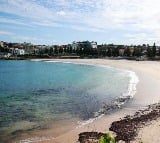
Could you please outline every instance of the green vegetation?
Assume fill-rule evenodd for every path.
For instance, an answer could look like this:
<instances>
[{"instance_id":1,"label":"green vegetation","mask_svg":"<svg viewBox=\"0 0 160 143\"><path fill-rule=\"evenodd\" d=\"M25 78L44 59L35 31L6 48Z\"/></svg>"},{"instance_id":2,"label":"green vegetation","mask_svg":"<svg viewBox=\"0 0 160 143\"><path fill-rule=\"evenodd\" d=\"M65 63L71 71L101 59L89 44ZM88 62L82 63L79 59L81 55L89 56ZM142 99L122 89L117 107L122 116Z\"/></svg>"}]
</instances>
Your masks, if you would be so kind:
<instances>
[{"instance_id":1,"label":"green vegetation","mask_svg":"<svg viewBox=\"0 0 160 143\"><path fill-rule=\"evenodd\" d=\"M115 138L110 135L110 133L106 133L106 136L101 136L101 137L98 143L116 143ZM143 143L141 140L139 143Z\"/></svg>"},{"instance_id":2,"label":"green vegetation","mask_svg":"<svg viewBox=\"0 0 160 143\"><path fill-rule=\"evenodd\" d=\"M106 133L106 136L101 136L99 143L116 143L115 138L113 137L108 133Z\"/></svg>"}]
</instances>

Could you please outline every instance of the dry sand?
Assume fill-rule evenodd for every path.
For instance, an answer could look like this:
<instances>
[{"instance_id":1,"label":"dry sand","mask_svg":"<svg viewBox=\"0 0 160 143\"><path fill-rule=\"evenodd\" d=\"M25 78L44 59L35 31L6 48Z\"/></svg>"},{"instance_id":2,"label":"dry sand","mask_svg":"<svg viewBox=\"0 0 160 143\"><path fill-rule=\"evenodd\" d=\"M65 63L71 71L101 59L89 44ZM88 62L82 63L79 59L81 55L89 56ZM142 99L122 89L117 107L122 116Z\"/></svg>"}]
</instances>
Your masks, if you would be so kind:
<instances>
[{"instance_id":1,"label":"dry sand","mask_svg":"<svg viewBox=\"0 0 160 143\"><path fill-rule=\"evenodd\" d=\"M58 59L53 61L69 62L84 63L97 64L106 65L114 67L119 68L130 70L135 72L139 78L139 82L137 86L137 91L134 97L128 104L128 105L121 110L115 113L109 114L111 115L106 115L101 118L97 119L93 122L67 132L59 136L58 135L55 139L48 141L44 141L40 143L76 143L78 138L78 134L82 132L91 131L107 132L109 130L110 124L114 121L118 120L128 114L132 114L137 110L141 109L147 105L159 102L160 98L159 90L160 86L160 73L159 75L160 67L160 62L147 61L143 61L137 62L139 61L118 60L96 59ZM138 140L141 140L145 142L143 143L160 142L160 121L153 122L153 123L148 126L144 127L139 133ZM137 142L139 141L134 141Z\"/></svg>"},{"instance_id":2,"label":"dry sand","mask_svg":"<svg viewBox=\"0 0 160 143\"><path fill-rule=\"evenodd\" d=\"M143 143L160 143L160 120L155 121L151 122L151 124L147 126L145 126L141 131L140 129L139 136L137 137L137 141L143 141Z\"/></svg>"}]
</instances>

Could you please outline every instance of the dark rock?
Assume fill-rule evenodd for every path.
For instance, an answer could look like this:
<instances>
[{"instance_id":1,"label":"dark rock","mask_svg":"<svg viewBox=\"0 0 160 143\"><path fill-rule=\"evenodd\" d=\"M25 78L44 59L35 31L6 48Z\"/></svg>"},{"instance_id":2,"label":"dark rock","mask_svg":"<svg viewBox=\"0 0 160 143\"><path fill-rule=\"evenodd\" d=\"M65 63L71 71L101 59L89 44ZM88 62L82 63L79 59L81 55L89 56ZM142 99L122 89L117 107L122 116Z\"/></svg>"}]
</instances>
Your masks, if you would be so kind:
<instances>
[{"instance_id":1,"label":"dark rock","mask_svg":"<svg viewBox=\"0 0 160 143\"><path fill-rule=\"evenodd\" d=\"M137 112L132 116L130 116L128 115L119 121L116 121L112 123L110 128L108 129L116 133L116 141L122 140L126 142L131 142L129 141L134 140L137 135L140 128L141 128L151 121L154 120L158 119L160 116L160 103L156 104L150 105L144 110L140 110Z\"/></svg>"},{"instance_id":2,"label":"dark rock","mask_svg":"<svg viewBox=\"0 0 160 143\"><path fill-rule=\"evenodd\" d=\"M96 142L94 143L98 142L96 141L99 140L101 136L105 136L106 134L99 132L84 132L79 134L79 139L77 140L81 143L93 143Z\"/></svg>"}]
</instances>

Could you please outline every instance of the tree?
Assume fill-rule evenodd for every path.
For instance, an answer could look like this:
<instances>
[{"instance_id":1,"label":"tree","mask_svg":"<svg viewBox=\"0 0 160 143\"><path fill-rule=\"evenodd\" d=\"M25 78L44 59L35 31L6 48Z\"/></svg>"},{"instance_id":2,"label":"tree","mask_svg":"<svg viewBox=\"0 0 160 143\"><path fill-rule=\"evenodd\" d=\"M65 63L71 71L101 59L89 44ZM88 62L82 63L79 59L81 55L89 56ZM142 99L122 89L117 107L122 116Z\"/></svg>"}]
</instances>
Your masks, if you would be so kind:
<instances>
[{"instance_id":1,"label":"tree","mask_svg":"<svg viewBox=\"0 0 160 143\"><path fill-rule=\"evenodd\" d=\"M115 48L113 48L113 56L115 57L119 56L119 48L117 47Z\"/></svg>"},{"instance_id":2,"label":"tree","mask_svg":"<svg viewBox=\"0 0 160 143\"><path fill-rule=\"evenodd\" d=\"M155 57L156 55L156 47L155 42L152 48L152 56Z\"/></svg>"},{"instance_id":3,"label":"tree","mask_svg":"<svg viewBox=\"0 0 160 143\"><path fill-rule=\"evenodd\" d=\"M113 49L109 48L108 49L107 53L106 53L108 57L111 57L112 55L112 50Z\"/></svg>"},{"instance_id":4,"label":"tree","mask_svg":"<svg viewBox=\"0 0 160 143\"><path fill-rule=\"evenodd\" d=\"M71 54L73 49L72 50L72 46L70 45L68 45L67 49L67 53Z\"/></svg>"},{"instance_id":5,"label":"tree","mask_svg":"<svg viewBox=\"0 0 160 143\"><path fill-rule=\"evenodd\" d=\"M134 52L134 56L139 57L142 55L141 50L140 48L136 47Z\"/></svg>"},{"instance_id":6,"label":"tree","mask_svg":"<svg viewBox=\"0 0 160 143\"><path fill-rule=\"evenodd\" d=\"M12 45L14 44L10 43L9 42L8 47L12 48L14 46Z\"/></svg>"},{"instance_id":7,"label":"tree","mask_svg":"<svg viewBox=\"0 0 160 143\"><path fill-rule=\"evenodd\" d=\"M84 47L84 54L87 55L92 55L92 47L90 42L89 41L85 41L87 42L81 44L82 47Z\"/></svg>"},{"instance_id":8,"label":"tree","mask_svg":"<svg viewBox=\"0 0 160 143\"><path fill-rule=\"evenodd\" d=\"M73 51L73 49L71 45L69 51L71 54Z\"/></svg>"},{"instance_id":9,"label":"tree","mask_svg":"<svg viewBox=\"0 0 160 143\"><path fill-rule=\"evenodd\" d=\"M61 53L62 55L63 51L63 47L59 47L59 53Z\"/></svg>"},{"instance_id":10,"label":"tree","mask_svg":"<svg viewBox=\"0 0 160 143\"><path fill-rule=\"evenodd\" d=\"M48 54L49 51L48 48L45 48L44 52L46 53L44 54Z\"/></svg>"},{"instance_id":11,"label":"tree","mask_svg":"<svg viewBox=\"0 0 160 143\"><path fill-rule=\"evenodd\" d=\"M2 52L2 46L0 44L0 52Z\"/></svg>"},{"instance_id":12,"label":"tree","mask_svg":"<svg viewBox=\"0 0 160 143\"><path fill-rule=\"evenodd\" d=\"M82 47L78 47L76 52L78 53L76 54L83 55L83 48Z\"/></svg>"},{"instance_id":13,"label":"tree","mask_svg":"<svg viewBox=\"0 0 160 143\"><path fill-rule=\"evenodd\" d=\"M57 54L58 54L58 47L56 45L54 48L54 53Z\"/></svg>"},{"instance_id":14,"label":"tree","mask_svg":"<svg viewBox=\"0 0 160 143\"><path fill-rule=\"evenodd\" d=\"M76 53L76 49L74 47L72 50L72 53Z\"/></svg>"},{"instance_id":15,"label":"tree","mask_svg":"<svg viewBox=\"0 0 160 143\"><path fill-rule=\"evenodd\" d=\"M54 54L53 53L53 49L54 48L50 47L49 52L50 55Z\"/></svg>"},{"instance_id":16,"label":"tree","mask_svg":"<svg viewBox=\"0 0 160 143\"><path fill-rule=\"evenodd\" d=\"M128 46L126 50L125 48L125 56L128 56L129 58L130 54L130 50Z\"/></svg>"},{"instance_id":17,"label":"tree","mask_svg":"<svg viewBox=\"0 0 160 143\"><path fill-rule=\"evenodd\" d=\"M147 55L148 57L152 57L153 55L152 49L149 47L147 49Z\"/></svg>"},{"instance_id":18,"label":"tree","mask_svg":"<svg viewBox=\"0 0 160 143\"><path fill-rule=\"evenodd\" d=\"M67 51L66 46L64 49L64 53L68 52Z\"/></svg>"},{"instance_id":19,"label":"tree","mask_svg":"<svg viewBox=\"0 0 160 143\"><path fill-rule=\"evenodd\" d=\"M158 51L158 56L160 56L160 47Z\"/></svg>"}]
</instances>

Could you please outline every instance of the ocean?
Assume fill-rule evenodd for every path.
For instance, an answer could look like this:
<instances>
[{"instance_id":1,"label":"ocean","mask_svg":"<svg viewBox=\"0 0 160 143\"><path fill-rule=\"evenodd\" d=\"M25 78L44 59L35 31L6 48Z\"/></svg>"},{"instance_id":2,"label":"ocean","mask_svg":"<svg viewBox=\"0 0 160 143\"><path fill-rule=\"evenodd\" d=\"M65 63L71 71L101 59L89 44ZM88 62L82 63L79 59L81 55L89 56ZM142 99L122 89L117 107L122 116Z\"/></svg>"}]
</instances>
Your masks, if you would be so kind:
<instances>
[{"instance_id":1,"label":"ocean","mask_svg":"<svg viewBox=\"0 0 160 143\"><path fill-rule=\"evenodd\" d=\"M118 69L107 66L99 65L85 64L81 63L77 64L73 63L51 62L47 61L6 61L1 60L0 63L0 142L4 142L8 138L15 138L21 135L21 133L33 130L41 130L49 128L50 125L59 124L61 127L61 123L75 118L78 126L80 120L82 123L95 118L103 114L103 106L114 104L118 107L126 102L121 98L127 97L126 99L132 98L136 90L135 85L137 81L135 74L132 72Z\"/></svg>"}]
</instances>

